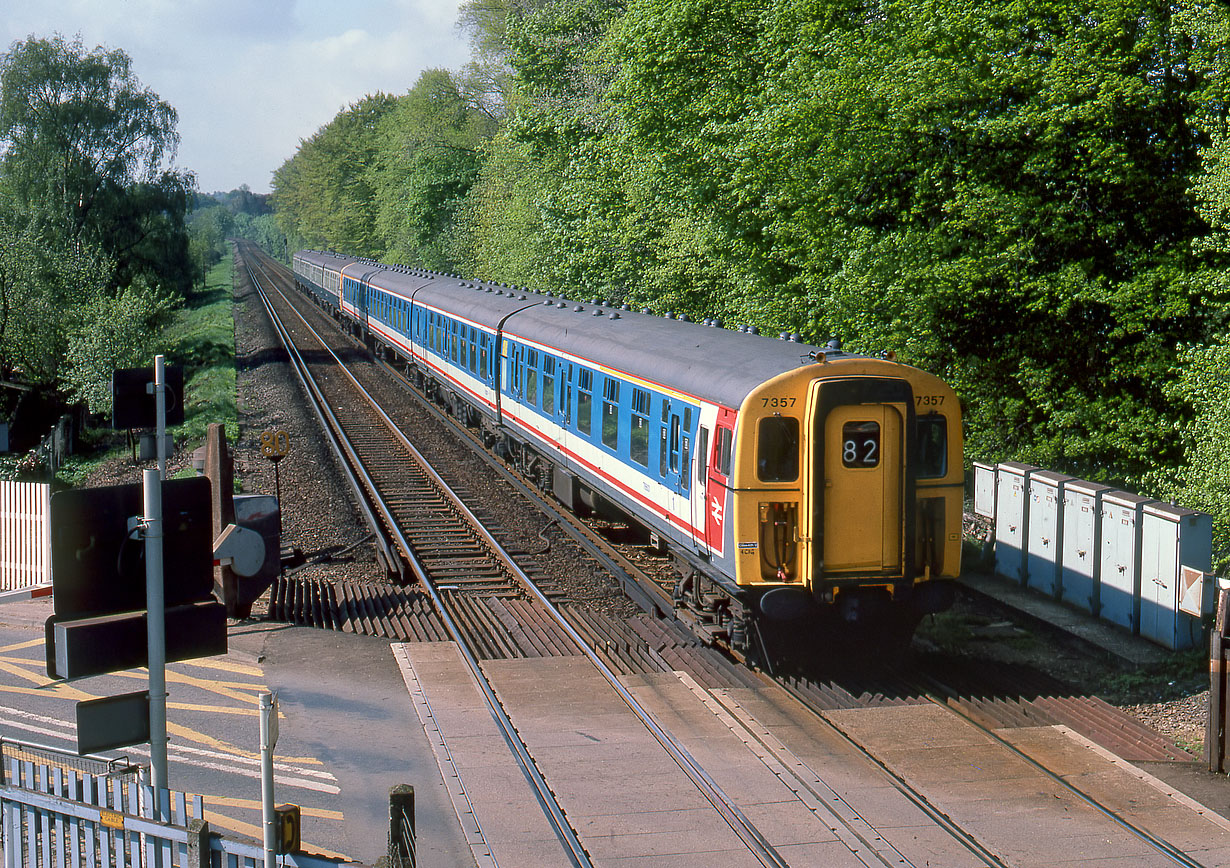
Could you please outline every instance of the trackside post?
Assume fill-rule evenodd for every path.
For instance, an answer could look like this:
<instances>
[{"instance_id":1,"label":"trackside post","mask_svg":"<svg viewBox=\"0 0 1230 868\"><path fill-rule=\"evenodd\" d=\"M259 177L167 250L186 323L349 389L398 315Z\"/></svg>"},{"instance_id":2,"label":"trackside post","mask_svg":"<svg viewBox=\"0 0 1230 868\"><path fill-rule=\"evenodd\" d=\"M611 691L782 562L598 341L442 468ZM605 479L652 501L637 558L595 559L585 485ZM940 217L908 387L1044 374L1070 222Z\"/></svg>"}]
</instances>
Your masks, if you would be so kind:
<instances>
[{"instance_id":1,"label":"trackside post","mask_svg":"<svg viewBox=\"0 0 1230 868\"><path fill-rule=\"evenodd\" d=\"M158 470L148 469L143 472L144 494L144 533L146 576L146 614L148 653L151 765L153 784L156 795L168 787L165 666L166 660L165 627L165 596L163 580L162 477ZM168 810L170 805L159 805L160 811Z\"/></svg>"},{"instance_id":2,"label":"trackside post","mask_svg":"<svg viewBox=\"0 0 1230 868\"><path fill-rule=\"evenodd\" d=\"M389 802L390 824L388 846L388 860L391 868L415 868L417 863L416 851L415 797L414 786L401 784L390 789Z\"/></svg>"},{"instance_id":3,"label":"trackside post","mask_svg":"<svg viewBox=\"0 0 1230 868\"><path fill-rule=\"evenodd\" d=\"M1204 753L1209 772L1220 773L1226 772L1227 710L1227 653L1230 649L1230 589L1222 587L1219 591L1214 627L1211 632L1210 647L1210 691Z\"/></svg>"}]
</instances>

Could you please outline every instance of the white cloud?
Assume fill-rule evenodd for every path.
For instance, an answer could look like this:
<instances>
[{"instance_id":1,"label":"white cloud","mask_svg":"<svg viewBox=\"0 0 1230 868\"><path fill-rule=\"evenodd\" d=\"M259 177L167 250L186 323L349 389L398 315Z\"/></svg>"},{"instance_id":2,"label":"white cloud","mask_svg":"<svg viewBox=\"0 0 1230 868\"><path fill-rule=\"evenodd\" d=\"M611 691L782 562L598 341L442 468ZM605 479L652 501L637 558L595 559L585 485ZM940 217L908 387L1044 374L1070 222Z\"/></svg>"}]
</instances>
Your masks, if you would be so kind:
<instances>
[{"instance_id":1,"label":"white cloud","mask_svg":"<svg viewBox=\"0 0 1230 868\"><path fill-rule=\"evenodd\" d=\"M177 164L196 172L201 190L230 190L245 182L258 192L268 190L271 172L292 155L300 140L311 135L344 107L376 91L399 94L412 87L422 70L433 67L460 68L468 59L468 47L456 29L457 0L358 0L345 4L328 0L43 0L21 4L0 20L0 41L6 47L17 40L59 32L71 40L79 32L87 49L99 44L122 49L132 57L135 75L179 111L181 142Z\"/></svg>"}]
</instances>

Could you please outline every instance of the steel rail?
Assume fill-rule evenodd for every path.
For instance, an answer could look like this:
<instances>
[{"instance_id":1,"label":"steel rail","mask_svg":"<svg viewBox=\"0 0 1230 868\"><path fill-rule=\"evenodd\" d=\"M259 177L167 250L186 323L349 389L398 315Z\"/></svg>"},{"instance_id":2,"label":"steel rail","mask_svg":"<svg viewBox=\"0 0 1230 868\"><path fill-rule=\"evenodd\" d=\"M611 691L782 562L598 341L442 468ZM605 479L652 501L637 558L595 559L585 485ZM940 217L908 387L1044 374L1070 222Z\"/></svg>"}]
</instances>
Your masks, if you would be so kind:
<instances>
[{"instance_id":1,"label":"steel rail","mask_svg":"<svg viewBox=\"0 0 1230 868\"><path fill-rule=\"evenodd\" d=\"M578 868L591 868L592 863L537 766L483 673L478 661L426 569L415 554L412 546L394 523L389 529L390 534L395 538L413 573L432 600L450 636L455 643L479 686L491 715L500 730L572 864ZM298 358L298 352L272 306L266 302L276 328L286 343L288 353ZM303 320L305 327L317 337L327 352L334 357L343 372L361 389L357 382L312 326ZM402 436L403 444L409 447L416 460L422 462L422 456ZM323 397L318 390L312 390L313 399ZM379 492L371 491L370 496L379 501ZM389 419L384 415L387 424L399 435ZM430 476L436 474L423 462ZM497 543L496 552L503 552ZM257 285L258 292L264 293Z\"/></svg>"},{"instance_id":2,"label":"steel rail","mask_svg":"<svg viewBox=\"0 0 1230 868\"><path fill-rule=\"evenodd\" d=\"M983 844L972 834L958 825L943 811L931 803L926 796L827 717L800 691L787 681L780 680L762 672L760 678L783 689L816 715L839 738L849 747L868 761L894 789L974 856L985 861L993 868L1011 868L1011 863L1005 861Z\"/></svg>"},{"instance_id":3,"label":"steel rail","mask_svg":"<svg viewBox=\"0 0 1230 868\"><path fill-rule=\"evenodd\" d=\"M398 370L386 361L377 359L376 364L416 397L424 410L436 421L458 436L474 444L476 456L490 469L539 509L554 519L562 532L579 545L605 569L615 577L624 591L644 612L655 617L676 621L673 604L669 595L658 585L646 577L642 580L637 577L639 571L633 566L620 563L620 556L593 538L593 533L572 514L555 506L519 474L502 463L479 445L478 439L452 417L438 408Z\"/></svg>"},{"instance_id":4,"label":"steel rail","mask_svg":"<svg viewBox=\"0 0 1230 868\"><path fill-rule=\"evenodd\" d=\"M1169 842L1134 824L1076 786L971 716L948 702L948 698L957 694L937 679L924 675L919 679L931 686L926 696L929 701L944 708L976 728L980 732L1039 772L1083 803L1135 837L1175 864L1187 868L1207 868L1205 866Z\"/></svg>"},{"instance_id":5,"label":"steel rail","mask_svg":"<svg viewBox=\"0 0 1230 868\"><path fill-rule=\"evenodd\" d=\"M353 451L340 440L335 432L341 432L340 424L328 406L315 383L307 373L305 366L260 287L255 274L245 259L244 265L275 330L287 351L290 364L307 396L322 430L339 461L341 469L352 489L358 493L358 505L366 523L371 531L377 554L390 574L396 574L401 581L405 581L404 565L388 542L387 523L382 523L373 511L370 502L360 495L364 486L355 475L350 462L346 460L346 454Z\"/></svg>"}]
</instances>

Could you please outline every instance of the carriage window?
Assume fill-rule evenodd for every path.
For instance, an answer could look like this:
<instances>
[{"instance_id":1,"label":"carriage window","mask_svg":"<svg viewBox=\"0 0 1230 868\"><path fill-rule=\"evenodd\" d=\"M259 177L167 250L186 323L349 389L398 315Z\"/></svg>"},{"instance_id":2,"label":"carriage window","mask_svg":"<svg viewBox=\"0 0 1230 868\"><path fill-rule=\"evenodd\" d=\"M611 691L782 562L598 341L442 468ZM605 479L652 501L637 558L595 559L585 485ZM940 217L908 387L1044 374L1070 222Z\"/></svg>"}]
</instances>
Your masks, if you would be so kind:
<instances>
[{"instance_id":1,"label":"carriage window","mask_svg":"<svg viewBox=\"0 0 1230 868\"><path fill-rule=\"evenodd\" d=\"M946 417L938 414L933 414L917 418L916 422L917 470L917 478L937 478L947 475L947 432Z\"/></svg>"},{"instance_id":2,"label":"carriage window","mask_svg":"<svg viewBox=\"0 0 1230 868\"><path fill-rule=\"evenodd\" d=\"M669 441L670 461L670 469L672 473L678 473L679 469L680 429L680 420L678 416L672 416L670 423L670 437Z\"/></svg>"},{"instance_id":3,"label":"carriage window","mask_svg":"<svg viewBox=\"0 0 1230 868\"><path fill-rule=\"evenodd\" d=\"M647 467L649 460L649 423L648 418L650 407L650 396L648 391L633 387L633 403L630 428L630 456L632 460L641 465Z\"/></svg>"},{"instance_id":4,"label":"carriage window","mask_svg":"<svg viewBox=\"0 0 1230 868\"><path fill-rule=\"evenodd\" d=\"M592 391L593 375L592 371L582 369L579 373L577 420L578 430L587 436L592 436Z\"/></svg>"},{"instance_id":5,"label":"carriage window","mask_svg":"<svg viewBox=\"0 0 1230 868\"><path fill-rule=\"evenodd\" d=\"M859 468L872 468L878 466L880 459L880 425L873 421L852 421L844 424L842 431L842 462L844 467Z\"/></svg>"},{"instance_id":6,"label":"carriage window","mask_svg":"<svg viewBox=\"0 0 1230 868\"><path fill-rule=\"evenodd\" d=\"M759 423L757 464L759 480L767 482L792 482L798 479L799 455L799 419L792 417L773 416L762 418Z\"/></svg>"},{"instance_id":7,"label":"carriage window","mask_svg":"<svg viewBox=\"0 0 1230 868\"><path fill-rule=\"evenodd\" d=\"M548 356L544 356L543 365L543 374L542 409L549 416L553 416L555 412L555 358Z\"/></svg>"},{"instance_id":8,"label":"carriage window","mask_svg":"<svg viewBox=\"0 0 1230 868\"><path fill-rule=\"evenodd\" d=\"M604 385L603 418L602 427L602 438L604 445L612 449L617 449L618 437L618 408L620 385L619 381L606 377Z\"/></svg>"},{"instance_id":9,"label":"carriage window","mask_svg":"<svg viewBox=\"0 0 1230 868\"><path fill-rule=\"evenodd\" d=\"M531 406L538 406L538 352L535 350L528 350L525 370L527 378L525 395L527 403Z\"/></svg>"},{"instance_id":10,"label":"carriage window","mask_svg":"<svg viewBox=\"0 0 1230 868\"><path fill-rule=\"evenodd\" d=\"M661 406L661 416L659 454L659 474L662 478L666 478L668 469L668 433L670 414L670 401L663 399Z\"/></svg>"},{"instance_id":11,"label":"carriage window","mask_svg":"<svg viewBox=\"0 0 1230 868\"><path fill-rule=\"evenodd\" d=\"M697 472L697 481L703 483L706 479L708 452L708 428L701 427L698 453Z\"/></svg>"},{"instance_id":12,"label":"carriage window","mask_svg":"<svg viewBox=\"0 0 1230 868\"><path fill-rule=\"evenodd\" d=\"M662 420L659 430L660 434L659 453L659 474L663 479L667 476L668 442L668 430L670 413L669 408L669 401L664 400L662 404Z\"/></svg>"},{"instance_id":13,"label":"carriage window","mask_svg":"<svg viewBox=\"0 0 1230 868\"><path fill-rule=\"evenodd\" d=\"M731 428L719 427L715 447L713 467L716 473L722 476L729 477L731 468L732 436Z\"/></svg>"}]
</instances>

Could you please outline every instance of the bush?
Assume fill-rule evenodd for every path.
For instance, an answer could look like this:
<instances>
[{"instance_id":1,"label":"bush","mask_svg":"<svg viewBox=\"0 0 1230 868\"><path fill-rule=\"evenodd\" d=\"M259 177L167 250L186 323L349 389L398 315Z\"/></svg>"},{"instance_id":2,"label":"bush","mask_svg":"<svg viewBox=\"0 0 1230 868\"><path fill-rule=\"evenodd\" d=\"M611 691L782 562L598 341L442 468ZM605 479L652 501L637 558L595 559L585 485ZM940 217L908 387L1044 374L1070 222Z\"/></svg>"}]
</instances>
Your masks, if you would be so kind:
<instances>
[{"instance_id":1,"label":"bush","mask_svg":"<svg viewBox=\"0 0 1230 868\"><path fill-rule=\"evenodd\" d=\"M174 309L175 299L164 295L138 279L133 285L123 289L114 297L101 295L89 300L80 312L80 319L70 333L67 351L67 364L63 376L64 385L74 399L85 402L92 413L109 413L113 404L109 386L115 369L150 365L156 353L161 329Z\"/></svg>"}]
</instances>

